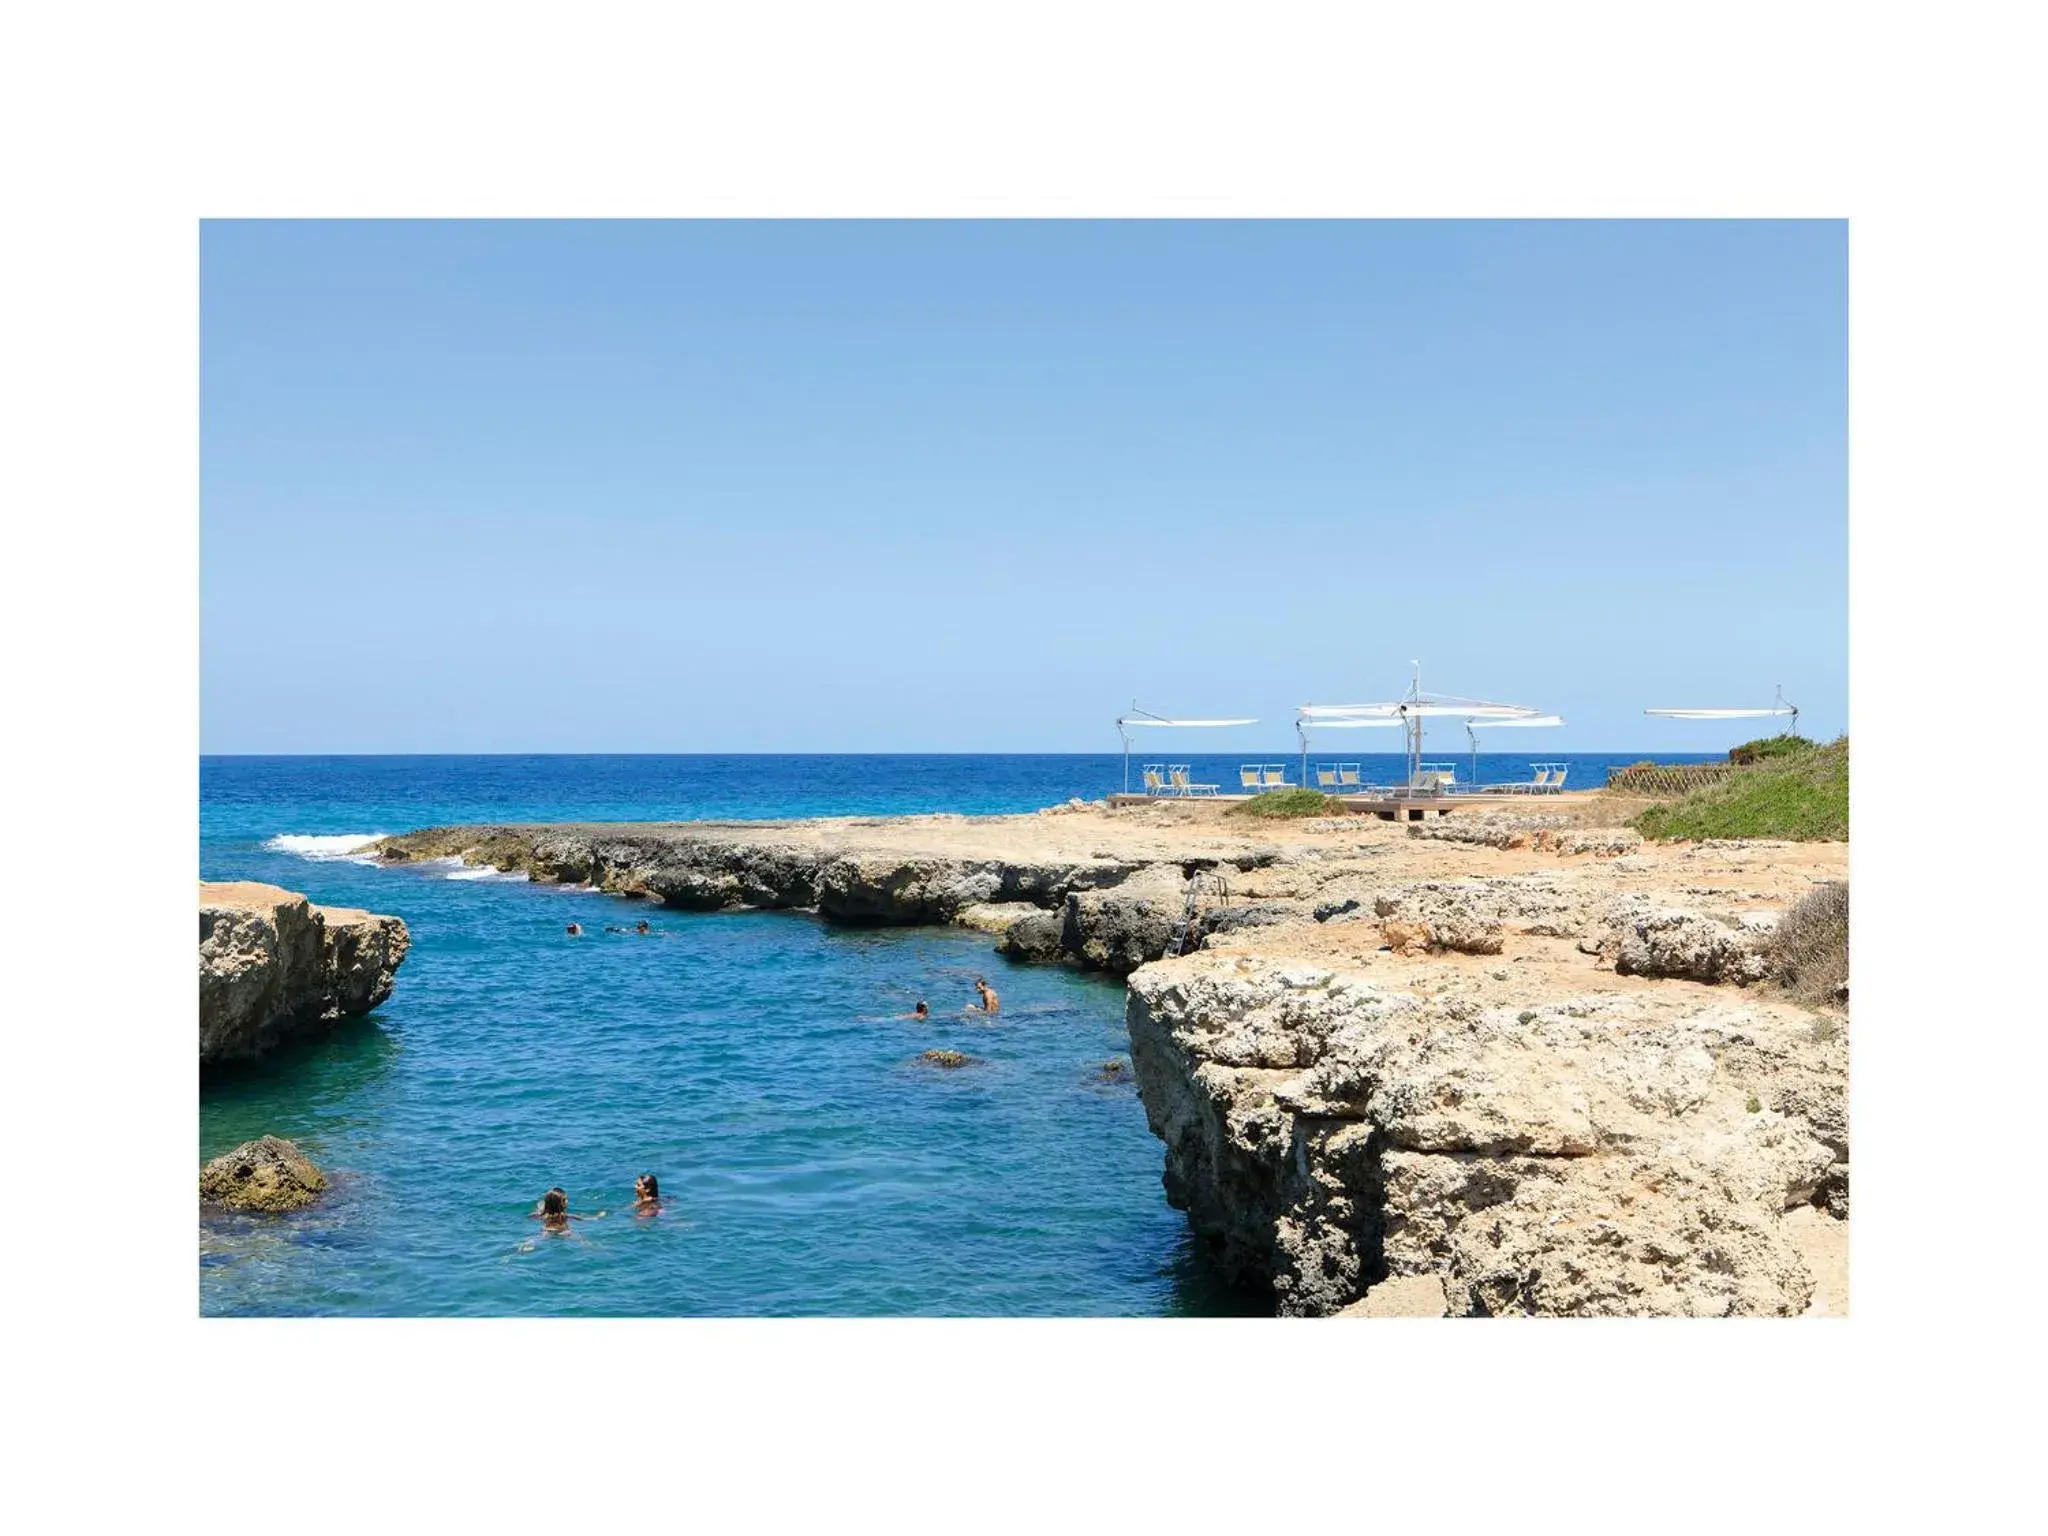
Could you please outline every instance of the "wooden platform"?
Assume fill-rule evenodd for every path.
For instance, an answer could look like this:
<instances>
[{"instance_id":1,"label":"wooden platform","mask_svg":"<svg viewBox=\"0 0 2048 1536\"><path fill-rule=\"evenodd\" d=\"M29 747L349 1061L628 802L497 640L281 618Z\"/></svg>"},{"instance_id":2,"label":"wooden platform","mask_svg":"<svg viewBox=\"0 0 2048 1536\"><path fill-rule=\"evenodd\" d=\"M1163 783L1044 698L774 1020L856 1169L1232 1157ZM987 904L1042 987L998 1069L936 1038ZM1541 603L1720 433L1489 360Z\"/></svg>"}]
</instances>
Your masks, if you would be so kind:
<instances>
[{"instance_id":1,"label":"wooden platform","mask_svg":"<svg viewBox=\"0 0 2048 1536\"><path fill-rule=\"evenodd\" d=\"M1584 791L1541 795L1517 793L1468 793L1445 796L1401 796L1369 795L1333 796L1349 814L1373 815L1385 820L1421 821L1432 815L1445 816L1462 809L1526 808L1534 810L1562 808L1585 799ZM1189 796L1113 793L1106 798L1112 807L1139 806L1151 804L1240 804L1260 797L1254 793Z\"/></svg>"}]
</instances>

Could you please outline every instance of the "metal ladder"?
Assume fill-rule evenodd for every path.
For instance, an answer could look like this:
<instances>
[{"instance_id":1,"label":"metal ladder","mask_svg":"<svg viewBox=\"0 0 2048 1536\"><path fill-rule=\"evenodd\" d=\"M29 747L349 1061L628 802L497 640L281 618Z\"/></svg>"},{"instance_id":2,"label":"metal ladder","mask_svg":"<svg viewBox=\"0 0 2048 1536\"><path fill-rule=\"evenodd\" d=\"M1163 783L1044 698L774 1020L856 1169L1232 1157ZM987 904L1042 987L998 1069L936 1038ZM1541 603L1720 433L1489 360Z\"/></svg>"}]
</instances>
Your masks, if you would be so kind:
<instances>
[{"instance_id":1,"label":"metal ladder","mask_svg":"<svg viewBox=\"0 0 2048 1536\"><path fill-rule=\"evenodd\" d=\"M1207 876L1198 873L1190 881L1182 912L1173 925L1163 958L1176 958L1182 954L1199 915L1202 899L1208 886L1213 885L1215 895L1228 896L1227 884L1220 875L1211 874Z\"/></svg>"}]
</instances>

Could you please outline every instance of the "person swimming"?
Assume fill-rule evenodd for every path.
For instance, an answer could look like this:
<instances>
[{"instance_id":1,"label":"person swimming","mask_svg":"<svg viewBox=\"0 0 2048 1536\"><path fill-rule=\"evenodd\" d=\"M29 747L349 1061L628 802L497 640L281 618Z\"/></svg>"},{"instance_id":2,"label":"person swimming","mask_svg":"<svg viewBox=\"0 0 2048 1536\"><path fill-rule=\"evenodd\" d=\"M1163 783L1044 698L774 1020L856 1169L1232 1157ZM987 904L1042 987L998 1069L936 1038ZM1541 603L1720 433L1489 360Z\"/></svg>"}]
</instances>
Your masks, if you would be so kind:
<instances>
[{"instance_id":1,"label":"person swimming","mask_svg":"<svg viewBox=\"0 0 2048 1536\"><path fill-rule=\"evenodd\" d=\"M582 926L576 922L569 922L566 927L566 932L569 937L578 937L582 935L583 931Z\"/></svg>"},{"instance_id":2,"label":"person swimming","mask_svg":"<svg viewBox=\"0 0 2048 1536\"><path fill-rule=\"evenodd\" d=\"M979 1010L991 1015L1000 1012L1000 999L994 989L990 987L985 978L977 977L975 986L980 999Z\"/></svg>"},{"instance_id":3,"label":"person swimming","mask_svg":"<svg viewBox=\"0 0 2048 1536\"><path fill-rule=\"evenodd\" d=\"M573 1214L569 1211L566 1191L560 1185L547 1190L529 1218L541 1220L543 1231L551 1235L576 1235L571 1228L570 1222L596 1219L606 1214L600 1211L595 1218Z\"/></svg>"},{"instance_id":4,"label":"person swimming","mask_svg":"<svg viewBox=\"0 0 2048 1536\"><path fill-rule=\"evenodd\" d=\"M666 1204L660 1195L657 1177L651 1172L646 1172L635 1179L635 1215L650 1216L658 1213Z\"/></svg>"},{"instance_id":5,"label":"person swimming","mask_svg":"<svg viewBox=\"0 0 2048 1536\"><path fill-rule=\"evenodd\" d=\"M647 936L652 933L650 924L647 920L643 919L637 922L634 931L637 935Z\"/></svg>"},{"instance_id":6,"label":"person swimming","mask_svg":"<svg viewBox=\"0 0 2048 1536\"><path fill-rule=\"evenodd\" d=\"M904 1017L922 1021L930 1018L929 1004L924 1000L920 999L916 1003L912 1012Z\"/></svg>"}]
</instances>

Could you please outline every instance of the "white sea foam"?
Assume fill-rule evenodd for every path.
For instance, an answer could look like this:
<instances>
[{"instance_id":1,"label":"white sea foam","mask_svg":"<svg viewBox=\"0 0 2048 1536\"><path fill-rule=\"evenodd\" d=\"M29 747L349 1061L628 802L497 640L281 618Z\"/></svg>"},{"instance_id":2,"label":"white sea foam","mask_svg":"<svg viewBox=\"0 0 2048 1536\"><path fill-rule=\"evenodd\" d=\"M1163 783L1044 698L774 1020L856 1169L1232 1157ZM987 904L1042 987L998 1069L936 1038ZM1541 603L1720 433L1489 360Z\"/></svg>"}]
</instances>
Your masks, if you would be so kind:
<instances>
[{"instance_id":1,"label":"white sea foam","mask_svg":"<svg viewBox=\"0 0 2048 1536\"><path fill-rule=\"evenodd\" d=\"M472 881L511 881L526 882L529 877L523 872L508 872L486 866L461 868L449 871L444 878L451 880Z\"/></svg>"},{"instance_id":2,"label":"white sea foam","mask_svg":"<svg viewBox=\"0 0 2048 1536\"><path fill-rule=\"evenodd\" d=\"M386 833L350 833L326 835L281 834L268 839L263 846L274 851L288 853L312 860L329 860L344 859L356 862L374 862L374 858L362 852Z\"/></svg>"}]
</instances>

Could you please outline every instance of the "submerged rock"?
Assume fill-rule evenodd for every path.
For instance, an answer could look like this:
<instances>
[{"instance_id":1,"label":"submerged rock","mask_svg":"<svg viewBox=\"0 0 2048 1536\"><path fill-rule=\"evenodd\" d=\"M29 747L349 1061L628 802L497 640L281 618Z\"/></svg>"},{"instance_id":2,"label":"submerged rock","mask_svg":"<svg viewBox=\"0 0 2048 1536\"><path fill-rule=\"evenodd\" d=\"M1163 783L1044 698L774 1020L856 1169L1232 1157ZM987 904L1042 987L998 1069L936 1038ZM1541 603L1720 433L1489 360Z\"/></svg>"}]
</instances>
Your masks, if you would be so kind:
<instances>
[{"instance_id":1,"label":"submerged rock","mask_svg":"<svg viewBox=\"0 0 2048 1536\"><path fill-rule=\"evenodd\" d=\"M352 909L314 906L301 894L254 882L200 883L199 1006L199 1057L201 1064L257 1056L288 1035L366 1012L386 1001L410 944L403 920Z\"/></svg>"},{"instance_id":2,"label":"submerged rock","mask_svg":"<svg viewBox=\"0 0 2048 1536\"><path fill-rule=\"evenodd\" d=\"M944 1069L956 1069L976 1064L976 1059L962 1052L951 1049L930 1049L922 1053L919 1060L925 1064Z\"/></svg>"},{"instance_id":3,"label":"submerged rock","mask_svg":"<svg viewBox=\"0 0 2048 1536\"><path fill-rule=\"evenodd\" d=\"M326 1177L291 1141L266 1134L206 1163L200 1172L200 1197L236 1211L274 1213L302 1208L311 1204L327 1187Z\"/></svg>"}]
</instances>

